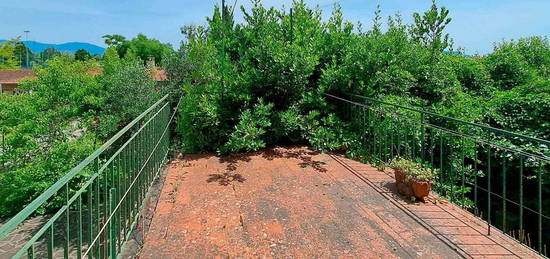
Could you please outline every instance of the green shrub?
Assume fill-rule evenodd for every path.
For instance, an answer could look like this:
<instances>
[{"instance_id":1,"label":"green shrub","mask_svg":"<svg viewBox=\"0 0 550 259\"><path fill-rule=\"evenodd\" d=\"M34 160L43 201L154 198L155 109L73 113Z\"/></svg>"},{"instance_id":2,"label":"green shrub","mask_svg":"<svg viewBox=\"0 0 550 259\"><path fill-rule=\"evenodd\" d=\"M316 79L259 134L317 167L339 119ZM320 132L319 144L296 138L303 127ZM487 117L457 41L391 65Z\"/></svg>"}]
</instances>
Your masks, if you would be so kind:
<instances>
[{"instance_id":1,"label":"green shrub","mask_svg":"<svg viewBox=\"0 0 550 259\"><path fill-rule=\"evenodd\" d=\"M266 146L264 139L264 136L267 131L267 128L271 126L271 121L270 117L273 104L264 104L260 98L258 105L257 103L252 109L247 109L241 114L239 123L235 127L234 131L230 134L227 142L218 149L219 153L233 153L243 151L255 151Z\"/></svg>"}]
</instances>

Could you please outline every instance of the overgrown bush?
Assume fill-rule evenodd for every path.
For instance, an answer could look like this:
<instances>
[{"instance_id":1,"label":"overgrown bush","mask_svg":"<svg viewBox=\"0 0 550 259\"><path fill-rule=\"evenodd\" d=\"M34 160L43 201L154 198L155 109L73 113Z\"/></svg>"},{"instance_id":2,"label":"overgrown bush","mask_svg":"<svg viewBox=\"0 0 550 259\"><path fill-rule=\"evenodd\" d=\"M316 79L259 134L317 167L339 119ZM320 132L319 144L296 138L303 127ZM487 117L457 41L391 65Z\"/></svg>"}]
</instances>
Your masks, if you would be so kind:
<instances>
[{"instance_id":1,"label":"overgrown bush","mask_svg":"<svg viewBox=\"0 0 550 259\"><path fill-rule=\"evenodd\" d=\"M382 30L380 10L375 11L373 28L366 31L346 21L340 7L336 5L330 18L323 21L320 9L309 8L303 1L295 1L292 6L293 14L283 9L266 8L258 1L254 1L251 10L244 10L244 23L234 23L231 8L216 7L206 27L185 26L182 30L187 38L169 69L185 91L178 121L178 130L182 137L184 149L189 152L209 152L228 153L253 150L276 143L308 143L321 150L335 150L357 141L349 121L340 119L341 108L327 102L325 94L329 93L345 97L354 94L385 99L387 95L400 102L413 103L432 111L474 122L482 123L543 137L548 131L547 119L541 109L545 107L549 52L548 39L536 37L497 44L494 52L486 56L469 56L453 51L453 40L444 30L451 21L449 11L434 4L423 14L414 14L413 25L403 24L401 16L397 14L388 18L387 30ZM261 106L271 107L267 116L252 116L254 110ZM516 116L503 116L505 108L512 110ZM528 88L537 88L527 97L523 96Z\"/></svg>"}]
</instances>

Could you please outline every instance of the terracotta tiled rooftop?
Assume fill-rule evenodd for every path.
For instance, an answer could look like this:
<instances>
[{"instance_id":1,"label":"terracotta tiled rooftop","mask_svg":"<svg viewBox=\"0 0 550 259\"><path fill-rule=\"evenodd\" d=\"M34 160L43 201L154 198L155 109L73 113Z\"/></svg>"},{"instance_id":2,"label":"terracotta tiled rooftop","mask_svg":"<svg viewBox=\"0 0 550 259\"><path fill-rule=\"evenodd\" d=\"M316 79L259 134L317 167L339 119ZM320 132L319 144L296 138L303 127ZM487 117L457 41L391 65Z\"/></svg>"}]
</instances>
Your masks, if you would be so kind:
<instances>
[{"instance_id":1,"label":"terracotta tiled rooftop","mask_svg":"<svg viewBox=\"0 0 550 259\"><path fill-rule=\"evenodd\" d=\"M32 78L36 77L36 76L32 70L2 70L4 69L0 70L0 84L15 84L19 83L22 79L27 78Z\"/></svg>"},{"instance_id":2,"label":"terracotta tiled rooftop","mask_svg":"<svg viewBox=\"0 0 550 259\"><path fill-rule=\"evenodd\" d=\"M157 205L148 211L153 211L151 225L145 235L144 247L138 257L142 258L539 258L536 253L496 229L487 234L487 224L458 207L435 196L429 198L426 203L412 202L398 195L395 189L395 181L391 175L367 165L336 155L321 154L304 147L266 149L260 152L227 157L219 157L215 155L187 155L170 163L166 171Z\"/></svg>"}]
</instances>

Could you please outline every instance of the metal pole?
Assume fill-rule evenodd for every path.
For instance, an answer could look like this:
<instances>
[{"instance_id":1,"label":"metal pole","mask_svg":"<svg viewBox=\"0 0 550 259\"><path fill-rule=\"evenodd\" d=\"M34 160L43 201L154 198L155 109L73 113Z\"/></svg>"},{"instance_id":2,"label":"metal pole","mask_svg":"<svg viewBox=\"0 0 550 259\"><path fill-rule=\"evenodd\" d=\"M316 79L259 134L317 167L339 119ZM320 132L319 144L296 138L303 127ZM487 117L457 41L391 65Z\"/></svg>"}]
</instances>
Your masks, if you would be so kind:
<instances>
[{"instance_id":1,"label":"metal pole","mask_svg":"<svg viewBox=\"0 0 550 259\"><path fill-rule=\"evenodd\" d=\"M29 50L28 52L29 48L25 45L24 45L26 49L26 65L25 63L26 68L29 68ZM28 44L28 33L30 32L29 30L25 30L24 32L26 36L26 41Z\"/></svg>"}]
</instances>

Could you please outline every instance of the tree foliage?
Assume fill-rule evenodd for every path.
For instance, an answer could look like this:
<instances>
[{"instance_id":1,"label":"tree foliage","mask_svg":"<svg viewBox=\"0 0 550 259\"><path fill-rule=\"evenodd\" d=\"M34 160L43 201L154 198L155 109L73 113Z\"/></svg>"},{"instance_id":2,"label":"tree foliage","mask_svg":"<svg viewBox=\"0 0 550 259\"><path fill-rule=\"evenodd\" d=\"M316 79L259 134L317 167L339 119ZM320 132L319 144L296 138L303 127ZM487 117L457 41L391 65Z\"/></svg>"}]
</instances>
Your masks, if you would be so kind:
<instances>
[{"instance_id":1,"label":"tree foliage","mask_svg":"<svg viewBox=\"0 0 550 259\"><path fill-rule=\"evenodd\" d=\"M80 49L76 51L74 55L76 60L80 61L84 61L92 58L92 56L87 50L83 49Z\"/></svg>"},{"instance_id":2,"label":"tree foliage","mask_svg":"<svg viewBox=\"0 0 550 259\"><path fill-rule=\"evenodd\" d=\"M0 69L18 69L20 66L19 58L16 54L16 46L19 39L13 39L0 43Z\"/></svg>"},{"instance_id":3,"label":"tree foliage","mask_svg":"<svg viewBox=\"0 0 550 259\"><path fill-rule=\"evenodd\" d=\"M32 63L35 59L35 56L33 52L22 42L18 42L15 46L14 54L19 61L21 67L26 68L30 68ZM28 63L27 60L27 54L28 56Z\"/></svg>"},{"instance_id":4,"label":"tree foliage","mask_svg":"<svg viewBox=\"0 0 550 259\"><path fill-rule=\"evenodd\" d=\"M107 45L116 49L120 57L122 58L129 54L130 55L134 55L140 58L144 63L148 62L152 57L155 62L161 63L162 59L166 56L173 52L171 45L163 43L155 39L151 39L146 36L142 34L138 34L134 39L128 40L123 36L115 34L113 35L104 35L105 42Z\"/></svg>"}]
</instances>

